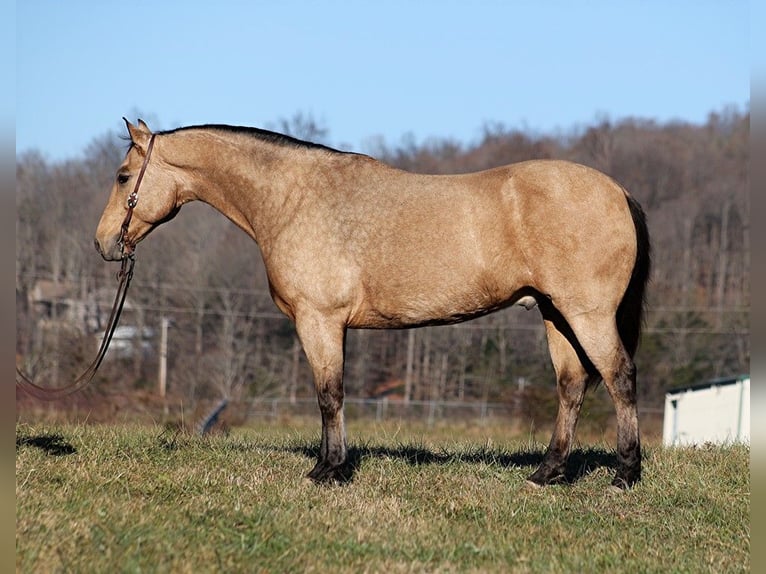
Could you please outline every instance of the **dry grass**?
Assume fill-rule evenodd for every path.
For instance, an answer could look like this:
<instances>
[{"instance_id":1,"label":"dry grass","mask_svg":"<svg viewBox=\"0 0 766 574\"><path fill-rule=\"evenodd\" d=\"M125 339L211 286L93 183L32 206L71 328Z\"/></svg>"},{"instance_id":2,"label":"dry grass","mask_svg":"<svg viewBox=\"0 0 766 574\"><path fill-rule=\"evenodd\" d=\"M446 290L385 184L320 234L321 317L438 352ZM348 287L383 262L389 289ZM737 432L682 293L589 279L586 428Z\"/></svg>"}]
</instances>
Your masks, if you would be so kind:
<instances>
[{"instance_id":1,"label":"dry grass","mask_svg":"<svg viewBox=\"0 0 766 574\"><path fill-rule=\"evenodd\" d=\"M572 485L532 490L523 481L539 461L544 445L526 438L509 442L493 429L380 426L356 422L349 431L356 470L352 483L339 487L318 487L304 480L316 450L318 428L302 426L239 429L229 435L204 438L143 426L17 426L16 487L16 566L18 572L80 571L247 572L444 572L699 571L721 572L749 570L749 448L740 446L680 450L646 447L645 481L632 491L616 496L607 490L615 458L605 444L576 451L572 467L581 477Z\"/></svg>"}]
</instances>

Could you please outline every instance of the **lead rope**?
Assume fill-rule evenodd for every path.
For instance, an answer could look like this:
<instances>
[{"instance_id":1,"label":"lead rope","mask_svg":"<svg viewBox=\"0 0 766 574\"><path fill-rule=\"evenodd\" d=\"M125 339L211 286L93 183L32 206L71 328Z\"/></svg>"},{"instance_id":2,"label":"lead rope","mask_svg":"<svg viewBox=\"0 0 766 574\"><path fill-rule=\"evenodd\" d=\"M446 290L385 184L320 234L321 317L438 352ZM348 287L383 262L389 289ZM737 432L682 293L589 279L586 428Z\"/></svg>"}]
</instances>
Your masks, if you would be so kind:
<instances>
[{"instance_id":1,"label":"lead rope","mask_svg":"<svg viewBox=\"0 0 766 574\"><path fill-rule=\"evenodd\" d=\"M134 188L127 201L128 211L122 224L118 243L122 248L123 257L121 261L121 267L117 276L119 283L107 326L96 357L82 374L70 384L57 388L42 387L34 382L16 366L16 386L38 399L55 400L79 391L91 382L106 354L113 335L119 321L133 273L135 262L135 244L127 236L128 228L133 212L138 200L138 190L149 162L154 143L154 133L150 139L145 157Z\"/></svg>"}]
</instances>

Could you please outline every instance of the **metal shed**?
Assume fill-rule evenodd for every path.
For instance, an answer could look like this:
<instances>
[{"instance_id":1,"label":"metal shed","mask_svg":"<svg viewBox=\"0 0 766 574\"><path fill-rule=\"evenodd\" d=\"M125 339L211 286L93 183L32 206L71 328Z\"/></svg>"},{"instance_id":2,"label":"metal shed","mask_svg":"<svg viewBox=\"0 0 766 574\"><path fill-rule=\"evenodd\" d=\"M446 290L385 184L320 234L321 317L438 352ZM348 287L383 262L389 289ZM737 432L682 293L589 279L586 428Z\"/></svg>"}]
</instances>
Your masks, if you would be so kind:
<instances>
[{"instance_id":1,"label":"metal shed","mask_svg":"<svg viewBox=\"0 0 766 574\"><path fill-rule=\"evenodd\" d=\"M743 375L738 377L719 379L675 389L666 392L663 431L663 445L689 445L702 444L707 442L721 444L737 442L750 443L750 375Z\"/></svg>"}]
</instances>

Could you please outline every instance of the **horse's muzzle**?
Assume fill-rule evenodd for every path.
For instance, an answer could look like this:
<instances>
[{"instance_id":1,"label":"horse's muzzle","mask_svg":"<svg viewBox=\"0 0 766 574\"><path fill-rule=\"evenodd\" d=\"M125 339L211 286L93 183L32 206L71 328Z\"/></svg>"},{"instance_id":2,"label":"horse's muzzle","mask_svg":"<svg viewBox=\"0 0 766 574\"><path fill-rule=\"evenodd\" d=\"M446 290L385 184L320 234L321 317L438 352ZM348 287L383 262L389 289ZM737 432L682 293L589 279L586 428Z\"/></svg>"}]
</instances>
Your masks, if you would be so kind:
<instances>
[{"instance_id":1,"label":"horse's muzzle","mask_svg":"<svg viewBox=\"0 0 766 574\"><path fill-rule=\"evenodd\" d=\"M95 247L98 252L105 260L110 261L121 260L123 257L122 249L117 240L117 236L115 236L103 243L98 237L94 241Z\"/></svg>"}]
</instances>

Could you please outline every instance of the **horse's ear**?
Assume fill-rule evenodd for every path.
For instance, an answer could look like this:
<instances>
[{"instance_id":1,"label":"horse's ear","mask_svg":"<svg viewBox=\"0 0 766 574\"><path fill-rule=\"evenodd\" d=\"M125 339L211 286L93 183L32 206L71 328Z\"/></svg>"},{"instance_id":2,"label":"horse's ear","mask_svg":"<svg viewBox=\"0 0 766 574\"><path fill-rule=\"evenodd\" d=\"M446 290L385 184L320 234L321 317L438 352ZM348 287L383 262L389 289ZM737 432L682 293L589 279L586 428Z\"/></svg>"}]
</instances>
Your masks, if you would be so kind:
<instances>
[{"instance_id":1,"label":"horse's ear","mask_svg":"<svg viewBox=\"0 0 766 574\"><path fill-rule=\"evenodd\" d=\"M133 125L125 118L123 118L126 124L132 143L143 152L145 152L149 141L152 135L151 131L143 120L139 119L137 126Z\"/></svg>"}]
</instances>

